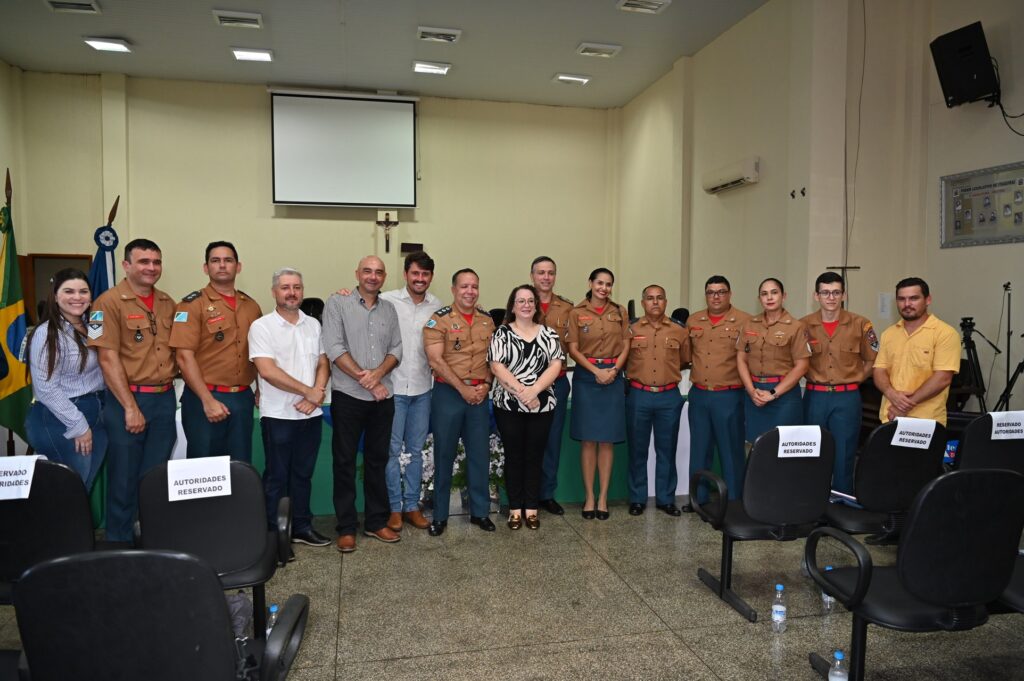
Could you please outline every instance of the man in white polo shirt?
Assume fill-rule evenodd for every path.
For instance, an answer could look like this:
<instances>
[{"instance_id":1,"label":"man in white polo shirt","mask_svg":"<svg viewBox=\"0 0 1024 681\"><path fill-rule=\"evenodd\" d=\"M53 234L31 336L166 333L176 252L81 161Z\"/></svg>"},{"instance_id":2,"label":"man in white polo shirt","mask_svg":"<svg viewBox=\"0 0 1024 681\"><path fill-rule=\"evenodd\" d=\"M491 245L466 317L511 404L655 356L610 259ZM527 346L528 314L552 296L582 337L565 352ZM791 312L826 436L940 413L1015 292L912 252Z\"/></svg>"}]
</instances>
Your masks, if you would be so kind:
<instances>
[{"instance_id":1,"label":"man in white polo shirt","mask_svg":"<svg viewBox=\"0 0 1024 681\"><path fill-rule=\"evenodd\" d=\"M321 440L322 410L329 374L329 364L322 344L320 323L300 310L304 295L302 275L296 269L284 268L274 273L271 291L276 303L275 310L252 323L248 334L249 356L257 368L260 393L261 430L265 455L264 485L268 522L275 526L277 505L282 497L289 496L292 502L293 532L292 541L313 546L328 546L332 540L313 530L310 502L313 473Z\"/></svg>"}]
</instances>

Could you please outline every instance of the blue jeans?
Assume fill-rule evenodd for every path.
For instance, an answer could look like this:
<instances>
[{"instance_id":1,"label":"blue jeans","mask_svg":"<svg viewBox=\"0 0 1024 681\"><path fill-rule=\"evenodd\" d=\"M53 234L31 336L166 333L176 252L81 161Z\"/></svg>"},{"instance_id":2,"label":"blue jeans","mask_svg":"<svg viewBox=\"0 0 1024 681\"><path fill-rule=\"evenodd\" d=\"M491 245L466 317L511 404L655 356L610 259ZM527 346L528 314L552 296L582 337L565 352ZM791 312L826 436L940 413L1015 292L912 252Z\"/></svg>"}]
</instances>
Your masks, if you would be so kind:
<instances>
[{"instance_id":1,"label":"blue jeans","mask_svg":"<svg viewBox=\"0 0 1024 681\"><path fill-rule=\"evenodd\" d=\"M431 396L431 421L434 440L435 475L433 521L439 522L448 520L452 471L460 436L465 447L471 516L486 517L490 509L488 478L489 468L489 444L490 428L489 399L477 405L469 405L453 387L442 383L435 383Z\"/></svg>"},{"instance_id":2,"label":"blue jeans","mask_svg":"<svg viewBox=\"0 0 1024 681\"><path fill-rule=\"evenodd\" d=\"M563 436L563 430L570 391L570 382L567 376L560 376L554 383L554 392L556 399L556 406L553 412L553 418L543 457L540 496L542 500L553 499L558 481L558 474Z\"/></svg>"},{"instance_id":3,"label":"blue jeans","mask_svg":"<svg viewBox=\"0 0 1024 681\"><path fill-rule=\"evenodd\" d=\"M71 401L85 417L92 432L93 446L91 455L76 454L74 439L67 439L64 435L67 429L46 406L39 402L31 404L25 423L27 433L28 443L36 453L46 456L49 460L66 465L80 475L87 490L91 491L96 476L105 458L108 445L108 436L102 416L104 401L107 395L104 390L72 398Z\"/></svg>"},{"instance_id":4,"label":"blue jeans","mask_svg":"<svg viewBox=\"0 0 1024 681\"><path fill-rule=\"evenodd\" d=\"M429 429L431 395L429 391L419 395L394 395L395 413L392 427L388 462L385 469L385 476L390 507L390 512L417 511L422 483L422 451ZM399 459L404 447L410 458L403 475Z\"/></svg>"},{"instance_id":5,"label":"blue jeans","mask_svg":"<svg viewBox=\"0 0 1024 681\"><path fill-rule=\"evenodd\" d=\"M655 498L658 505L674 504L678 477L675 462L683 398L677 389L656 393L630 387L626 398L626 420L629 448L628 486L630 503L646 504L648 497L647 462L652 430L656 455L655 484Z\"/></svg>"},{"instance_id":6,"label":"blue jeans","mask_svg":"<svg viewBox=\"0 0 1024 681\"><path fill-rule=\"evenodd\" d=\"M290 496L293 522L293 533L307 533L311 528L312 513L310 507L312 480L321 441L323 418L318 416L294 420L261 417L260 423L265 456L265 466L263 481L268 523L271 527L276 526L277 506L282 497Z\"/></svg>"},{"instance_id":7,"label":"blue jeans","mask_svg":"<svg viewBox=\"0 0 1024 681\"><path fill-rule=\"evenodd\" d=\"M254 392L248 388L236 393L226 393L214 392L213 397L225 405L230 410L230 416L225 420L212 424L206 416L201 399L186 385L181 400L182 424L187 442L187 458L192 458L227 455L232 459L251 463L254 413Z\"/></svg>"},{"instance_id":8,"label":"blue jeans","mask_svg":"<svg viewBox=\"0 0 1024 681\"><path fill-rule=\"evenodd\" d=\"M691 480L697 471L712 468L713 452L717 449L722 466L723 476L727 485L730 499L739 499L742 495L745 472L744 428L744 406L745 392L741 389L710 391L692 388L687 397L689 405L688 414L691 446L689 468ZM707 488L702 485L699 490L698 501L702 503L707 501Z\"/></svg>"},{"instance_id":9,"label":"blue jeans","mask_svg":"<svg viewBox=\"0 0 1024 681\"><path fill-rule=\"evenodd\" d=\"M853 494L855 460L861 425L861 396L859 390L843 392L828 392L807 390L804 396L806 424L818 425L832 433L835 443L836 456L834 461L833 482L833 489L849 494Z\"/></svg>"},{"instance_id":10,"label":"blue jeans","mask_svg":"<svg viewBox=\"0 0 1024 681\"><path fill-rule=\"evenodd\" d=\"M106 399L104 413L109 439L107 462L108 472L106 535L108 541L133 541L133 526L138 510L138 491L141 478L151 469L169 459L176 441L176 411L174 390L161 393L134 393L135 400L146 421L146 428L140 433L132 434L125 429L125 411L116 398Z\"/></svg>"}]
</instances>

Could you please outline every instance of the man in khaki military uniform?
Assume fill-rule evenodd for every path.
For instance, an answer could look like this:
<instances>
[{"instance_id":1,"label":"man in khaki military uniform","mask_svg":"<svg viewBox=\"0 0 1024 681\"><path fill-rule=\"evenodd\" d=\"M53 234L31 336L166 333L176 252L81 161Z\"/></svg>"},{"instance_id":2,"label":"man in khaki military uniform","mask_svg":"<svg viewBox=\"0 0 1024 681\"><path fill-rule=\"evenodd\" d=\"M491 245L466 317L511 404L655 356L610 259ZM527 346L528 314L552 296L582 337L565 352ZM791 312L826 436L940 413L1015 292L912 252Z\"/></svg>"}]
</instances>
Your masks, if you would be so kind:
<instances>
[{"instance_id":1,"label":"man in khaki military uniform","mask_svg":"<svg viewBox=\"0 0 1024 681\"><path fill-rule=\"evenodd\" d=\"M556 402L551 429L543 457L539 505L551 514L564 515L564 509L554 498L557 485L563 431L570 389L570 383L564 366L553 386ZM557 271L556 263L549 256L538 256L531 264L531 280L539 295L541 310L541 323L555 330L559 336L562 350L568 362L568 349L566 343L569 313L574 306L572 301L554 293Z\"/></svg>"},{"instance_id":2,"label":"man in khaki military uniform","mask_svg":"<svg viewBox=\"0 0 1024 681\"><path fill-rule=\"evenodd\" d=\"M193 291L177 305L170 337L186 385L181 399L182 423L187 441L188 458L228 455L234 460L252 462L253 415L255 400L251 385L256 377L256 368L249 359L248 332L250 325L262 315L259 305L243 292L235 290L235 280L242 267L233 244L217 240L206 247L203 271L209 278L209 284L200 291Z\"/></svg>"},{"instance_id":3,"label":"man in khaki military uniform","mask_svg":"<svg viewBox=\"0 0 1024 681\"><path fill-rule=\"evenodd\" d=\"M424 348L435 378L431 399L431 423L434 439L434 477L433 515L428 534L436 536L442 535L447 526L452 468L460 436L465 447L470 504L470 522L487 531L495 531L495 526L488 516L490 505L488 484L490 419L487 402L492 379L487 356L494 325L488 313L476 306L479 296L479 277L473 270L467 268L457 271L452 278L453 304L437 310L426 324L423 331Z\"/></svg>"},{"instance_id":4,"label":"man in khaki military uniform","mask_svg":"<svg viewBox=\"0 0 1024 681\"><path fill-rule=\"evenodd\" d=\"M678 480L675 461L683 398L678 388L684 363L683 350L688 335L683 324L665 315L667 301L665 290L660 285L649 285L642 291L641 302L645 315L631 324L630 349L626 369L630 387L626 399L626 419L629 460L628 480L630 499L629 514L638 516L644 512L648 496L647 459L652 430L656 455L655 484L656 507L673 517L681 513L674 500Z\"/></svg>"},{"instance_id":5,"label":"man in khaki military uniform","mask_svg":"<svg viewBox=\"0 0 1024 681\"><path fill-rule=\"evenodd\" d=\"M133 524L137 513L139 481L147 471L169 459L176 441L175 402L173 380L178 372L174 352L169 343L174 307L173 299L155 287L162 274L162 256L158 245L147 239L134 239L126 245L123 266L126 276L117 286L104 292L92 305L88 324L89 345L97 348L99 360L110 396L105 400L104 415L108 432L106 537L108 541L129 542L133 537Z\"/></svg>"},{"instance_id":6,"label":"man in khaki military uniform","mask_svg":"<svg viewBox=\"0 0 1024 681\"><path fill-rule=\"evenodd\" d=\"M845 297L844 279L837 272L824 272L815 281L815 298L821 309L800 319L806 326L811 354L804 395L805 420L807 424L818 425L830 431L834 437L836 452L832 488L850 495L853 491L854 466L861 423L861 407L860 384L871 374L879 343L871 322L842 308Z\"/></svg>"},{"instance_id":7,"label":"man in khaki military uniform","mask_svg":"<svg viewBox=\"0 0 1024 681\"><path fill-rule=\"evenodd\" d=\"M731 499L740 498L745 471L743 385L738 374L735 344L742 324L751 316L731 305L731 286L725 276L713 275L705 284L706 308L690 315L687 322L688 339L683 359L692 363L690 377L692 388L688 395L688 420L690 431L690 448L689 471L691 479L698 470L711 469L713 453L717 449ZM688 504L682 510L690 513L692 507Z\"/></svg>"}]
</instances>

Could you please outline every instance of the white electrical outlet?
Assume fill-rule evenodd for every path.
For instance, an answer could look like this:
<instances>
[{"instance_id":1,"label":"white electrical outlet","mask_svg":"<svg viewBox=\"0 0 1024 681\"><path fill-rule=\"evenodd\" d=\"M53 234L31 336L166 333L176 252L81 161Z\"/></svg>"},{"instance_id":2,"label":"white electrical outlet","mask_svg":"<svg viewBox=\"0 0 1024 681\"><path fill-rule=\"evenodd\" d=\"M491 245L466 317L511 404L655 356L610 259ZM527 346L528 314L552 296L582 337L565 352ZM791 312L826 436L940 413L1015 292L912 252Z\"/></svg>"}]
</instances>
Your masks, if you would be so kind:
<instances>
[{"instance_id":1,"label":"white electrical outlet","mask_svg":"<svg viewBox=\"0 0 1024 681\"><path fill-rule=\"evenodd\" d=\"M891 318L892 312L893 294L886 292L879 292L878 297L878 313L881 318L886 319Z\"/></svg>"}]
</instances>

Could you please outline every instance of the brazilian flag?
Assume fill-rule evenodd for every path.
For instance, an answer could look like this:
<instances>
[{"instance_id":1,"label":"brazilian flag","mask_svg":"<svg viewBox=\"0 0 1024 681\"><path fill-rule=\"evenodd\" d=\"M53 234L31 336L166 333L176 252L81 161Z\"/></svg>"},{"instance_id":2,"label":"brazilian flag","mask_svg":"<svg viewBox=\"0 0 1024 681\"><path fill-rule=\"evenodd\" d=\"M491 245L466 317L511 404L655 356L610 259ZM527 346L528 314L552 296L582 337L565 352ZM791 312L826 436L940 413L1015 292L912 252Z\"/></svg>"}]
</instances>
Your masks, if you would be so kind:
<instances>
[{"instance_id":1,"label":"brazilian flag","mask_svg":"<svg viewBox=\"0 0 1024 681\"><path fill-rule=\"evenodd\" d=\"M11 429L25 440L25 420L32 396L27 368L17 357L25 337L27 328L25 310L15 244L15 236L9 204L0 208L0 289L0 425Z\"/></svg>"}]
</instances>

